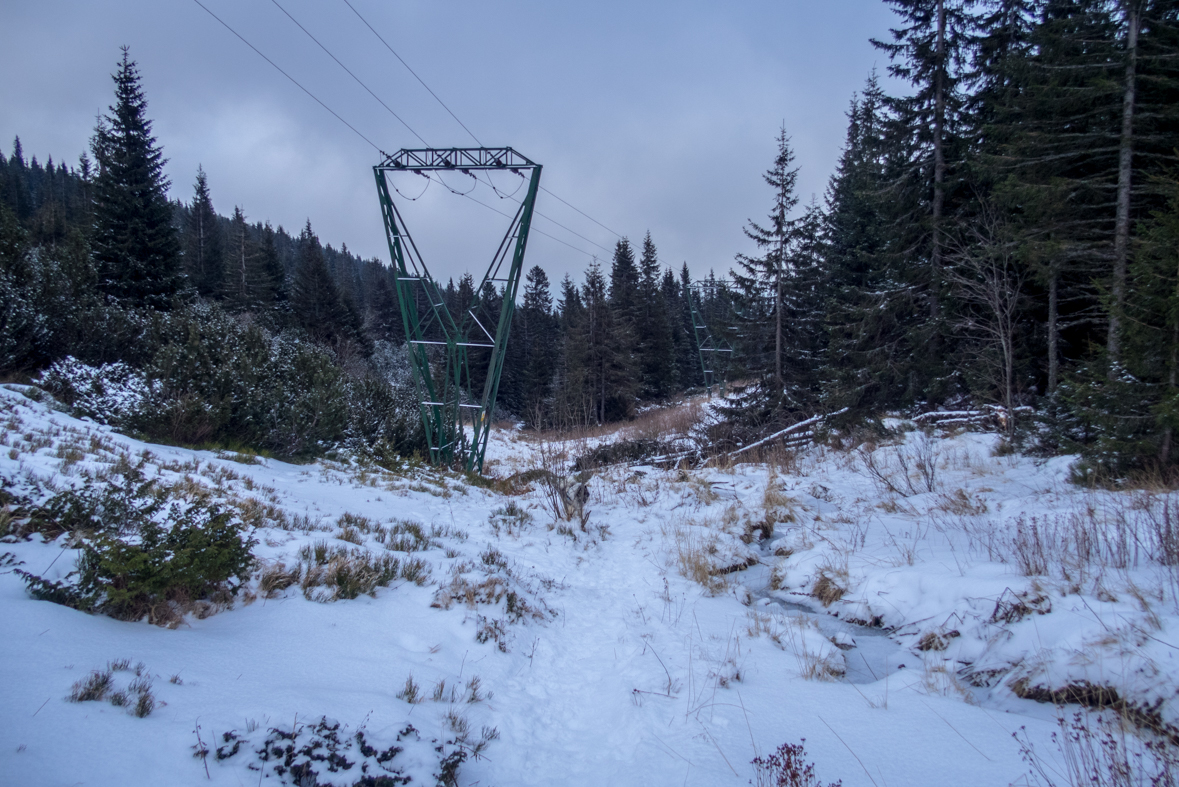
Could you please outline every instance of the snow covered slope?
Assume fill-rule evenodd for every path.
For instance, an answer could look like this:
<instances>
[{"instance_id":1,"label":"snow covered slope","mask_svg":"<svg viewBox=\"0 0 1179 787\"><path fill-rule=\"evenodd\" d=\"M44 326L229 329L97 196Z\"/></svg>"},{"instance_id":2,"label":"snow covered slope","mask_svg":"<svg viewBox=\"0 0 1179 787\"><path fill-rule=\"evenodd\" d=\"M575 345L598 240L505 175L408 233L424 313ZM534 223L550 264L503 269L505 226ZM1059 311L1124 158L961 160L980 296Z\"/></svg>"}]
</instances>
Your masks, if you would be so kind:
<instances>
[{"instance_id":1,"label":"snow covered slope","mask_svg":"<svg viewBox=\"0 0 1179 787\"><path fill-rule=\"evenodd\" d=\"M746 785L756 776L750 760L803 737L820 778L848 785L1023 785L1027 768L1012 734L1021 728L1042 757L1054 757L1055 710L1036 697L1112 688L1139 710L1144 723L1176 724L1176 573L1163 563L1175 497L1084 492L1067 484L1067 462L991 456L994 437L974 433L936 439L912 432L900 444L855 452L811 448L788 466L747 465L696 471L614 467L590 479L586 524L553 516L540 475L488 488L456 475L409 467L402 473L323 462L305 466L140 443L0 388L0 475L16 493L45 495L135 466L162 485L201 492L254 516L258 572L232 606L170 628L88 614L30 597L15 567L52 580L67 576L79 554L68 538L5 538L0 576L0 658L6 670L0 697L0 782L16 785L291 784L312 768L319 783L349 785L378 775L428 785ZM334 555L396 556L402 573L374 593L346 599L329 580ZM566 449L498 431L488 452L502 472L530 469ZM109 670L112 684L105 700L69 701L74 685ZM148 685L157 706L143 718L108 699L121 690L133 697Z\"/></svg>"}]
</instances>

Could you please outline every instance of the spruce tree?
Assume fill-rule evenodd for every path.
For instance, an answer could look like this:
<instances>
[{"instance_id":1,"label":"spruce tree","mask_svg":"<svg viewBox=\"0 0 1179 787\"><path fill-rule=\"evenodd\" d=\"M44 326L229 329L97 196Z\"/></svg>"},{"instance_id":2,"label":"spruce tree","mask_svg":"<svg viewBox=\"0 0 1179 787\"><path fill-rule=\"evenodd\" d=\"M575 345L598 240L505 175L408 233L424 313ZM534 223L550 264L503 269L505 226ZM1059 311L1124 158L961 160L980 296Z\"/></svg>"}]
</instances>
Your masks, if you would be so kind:
<instances>
[{"instance_id":1,"label":"spruce tree","mask_svg":"<svg viewBox=\"0 0 1179 787\"><path fill-rule=\"evenodd\" d=\"M887 99L894 118L890 134L897 165L893 173L894 232L898 237L897 251L906 258L906 284L921 300L927 315L912 342L922 347L921 355L910 357L908 373L917 378L916 387L929 391L933 379L947 374L941 363L946 351L946 309L945 243L956 198L960 197L961 161L964 156L965 88L971 73L975 21L970 11L976 0L886 0L900 19L901 25L890 30L892 40L871 42L890 56L889 73L915 87L912 95Z\"/></svg>"},{"instance_id":2,"label":"spruce tree","mask_svg":"<svg viewBox=\"0 0 1179 787\"><path fill-rule=\"evenodd\" d=\"M167 198L168 181L163 174L165 159L151 132L152 123L146 116L147 104L136 65L125 46L122 60L112 77L115 84L115 102L98 124L90 146L99 170L94 181L94 224L92 247L99 273L99 289L129 305L166 310L180 290L179 247L172 221L172 207Z\"/></svg>"},{"instance_id":3,"label":"spruce tree","mask_svg":"<svg viewBox=\"0 0 1179 787\"><path fill-rule=\"evenodd\" d=\"M625 317L626 289L621 283L616 289L620 296L619 307L608 297L607 282L596 260L588 269L581 290L581 301L584 306L584 314L580 329L579 342L584 346L586 375L586 399L589 405L589 412L594 421L599 423L626 418L633 414L634 397L633 376L633 334L627 328L619 329L616 323L616 315L621 314ZM628 267L624 259L620 264L617 254L614 268L624 270ZM623 254L629 251L629 245L619 245ZM633 255L628 268L633 269ZM625 278L619 277L619 282L626 282Z\"/></svg>"},{"instance_id":4,"label":"spruce tree","mask_svg":"<svg viewBox=\"0 0 1179 787\"><path fill-rule=\"evenodd\" d=\"M750 220L743 232L758 245L759 256L737 255L738 268L733 270L733 279L741 299L743 348L751 368L760 372L765 381L761 395L775 407L784 383L784 335L786 320L784 297L791 245L797 240L797 222L791 215L798 202L796 191L798 168L794 166L794 153L784 126L780 130L777 141L777 152L772 168L763 174L765 182L774 190L772 206L765 226Z\"/></svg>"},{"instance_id":5,"label":"spruce tree","mask_svg":"<svg viewBox=\"0 0 1179 787\"><path fill-rule=\"evenodd\" d=\"M901 270L896 269L901 257L892 253L894 233L891 223L896 217L888 203L895 197L889 183L891 171L886 134L889 127L884 94L872 73L862 94L852 100L845 145L827 190L825 217L825 323L827 348L823 376L828 409L850 408L858 415L902 404L908 381L907 369L913 351L911 325L917 311Z\"/></svg>"},{"instance_id":6,"label":"spruce tree","mask_svg":"<svg viewBox=\"0 0 1179 787\"><path fill-rule=\"evenodd\" d=\"M825 247L824 231L825 215L817 202L812 202L797 221L794 242L791 246L788 261L788 276L784 282L782 301L786 319L783 334L784 377L783 382L784 405L795 413L811 409L820 399L820 369L824 366L826 347L824 324L825 315L823 299L826 290L824 265Z\"/></svg>"},{"instance_id":7,"label":"spruce tree","mask_svg":"<svg viewBox=\"0 0 1179 787\"><path fill-rule=\"evenodd\" d=\"M643 397L656 399L665 397L671 393L674 383L674 355L668 310L663 291L657 250L648 231L644 239L639 264L638 296L636 306L636 346L640 376L640 390Z\"/></svg>"},{"instance_id":8,"label":"spruce tree","mask_svg":"<svg viewBox=\"0 0 1179 787\"><path fill-rule=\"evenodd\" d=\"M545 409L551 396L558 346L558 324L553 314L553 305L548 277L539 266L533 266L526 276L523 302L518 315L520 322L520 332L524 340L522 386L523 417L535 427L541 426L545 419Z\"/></svg>"},{"instance_id":9,"label":"spruce tree","mask_svg":"<svg viewBox=\"0 0 1179 787\"><path fill-rule=\"evenodd\" d=\"M224 278L221 293L233 308L242 311L255 311L269 307L273 301L275 284L271 279L266 263L254 239L240 206L235 206L230 225L228 246L225 254Z\"/></svg>"},{"instance_id":10,"label":"spruce tree","mask_svg":"<svg viewBox=\"0 0 1179 787\"><path fill-rule=\"evenodd\" d=\"M279 255L275 231L268 221L260 229L257 251L261 273L261 279L267 285L260 295L260 302L265 309L286 302L287 287L285 270Z\"/></svg>"},{"instance_id":11,"label":"spruce tree","mask_svg":"<svg viewBox=\"0 0 1179 787\"><path fill-rule=\"evenodd\" d=\"M600 302L605 311L598 319L595 310L598 302L595 276L592 287L589 271L583 289L583 300L595 325L604 328L589 345L600 355L599 380L605 382L609 395L598 393L599 421L614 420L633 414L634 400L639 392L641 371L639 360L639 273L633 249L627 238L617 241L612 261L608 288L601 293L606 298ZM591 267L591 271L601 272L596 265Z\"/></svg>"},{"instance_id":12,"label":"spruce tree","mask_svg":"<svg viewBox=\"0 0 1179 787\"><path fill-rule=\"evenodd\" d=\"M1123 404L1112 415L1109 431L1116 435L1130 433L1137 444L1121 447L1122 451L1142 463L1168 469L1179 463L1179 451L1175 445L1179 430L1179 178L1173 177L1159 184L1169 193L1170 201L1144 224L1143 237L1128 277L1125 365L1129 374L1123 377L1124 384L1132 390L1123 391Z\"/></svg>"},{"instance_id":13,"label":"spruce tree","mask_svg":"<svg viewBox=\"0 0 1179 787\"><path fill-rule=\"evenodd\" d=\"M200 295L208 297L217 294L222 287L225 276L226 263L221 224L212 204L206 173L198 166L193 199L190 205L185 235L184 252L185 267L190 283Z\"/></svg>"},{"instance_id":14,"label":"spruce tree","mask_svg":"<svg viewBox=\"0 0 1179 787\"><path fill-rule=\"evenodd\" d=\"M580 292L572 278L567 273L561 282L561 294L558 306L561 342L556 373L554 401L555 418L559 426L567 427L590 424L596 417L589 388L588 351L585 326L587 316Z\"/></svg>"},{"instance_id":15,"label":"spruce tree","mask_svg":"<svg viewBox=\"0 0 1179 787\"><path fill-rule=\"evenodd\" d=\"M308 220L299 238L298 262L292 287L291 300L293 311L300 325L313 340L338 347L346 343L360 340L358 319L342 300L324 259L323 249Z\"/></svg>"},{"instance_id":16,"label":"spruce tree","mask_svg":"<svg viewBox=\"0 0 1179 787\"><path fill-rule=\"evenodd\" d=\"M679 281L671 267L664 269L660 287L669 328L671 358L669 358L671 379L670 390L677 393L690 386L690 378L684 376L683 364L689 348L688 346L690 338L685 331L683 295Z\"/></svg>"},{"instance_id":17,"label":"spruce tree","mask_svg":"<svg viewBox=\"0 0 1179 787\"><path fill-rule=\"evenodd\" d=\"M679 338L676 360L678 381L681 388L689 388L704 385L690 303L692 282L687 263L683 262L677 286L678 304L675 315Z\"/></svg>"},{"instance_id":18,"label":"spruce tree","mask_svg":"<svg viewBox=\"0 0 1179 787\"><path fill-rule=\"evenodd\" d=\"M1121 113L1116 22L1107 3L1097 0L1048 0L1042 4L1026 57L1013 62L1014 98L998 112L996 135L1001 142L994 166L1002 177L995 190L996 202L1007 210L1020 243L1020 255L1039 291L1037 321L1043 325L1042 378L1045 389L1053 394L1064 378L1063 368L1081 360L1090 347L1105 343L1108 339L1097 282L1107 280L1113 265Z\"/></svg>"}]
</instances>

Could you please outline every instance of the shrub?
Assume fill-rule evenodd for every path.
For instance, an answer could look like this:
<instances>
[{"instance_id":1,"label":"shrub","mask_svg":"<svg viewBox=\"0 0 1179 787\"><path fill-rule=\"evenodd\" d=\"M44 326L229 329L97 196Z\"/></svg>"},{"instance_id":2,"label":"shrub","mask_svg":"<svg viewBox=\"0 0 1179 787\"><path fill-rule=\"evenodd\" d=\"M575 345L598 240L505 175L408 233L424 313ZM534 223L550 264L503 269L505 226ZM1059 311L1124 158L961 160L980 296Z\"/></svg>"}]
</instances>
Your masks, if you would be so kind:
<instances>
[{"instance_id":1,"label":"shrub","mask_svg":"<svg viewBox=\"0 0 1179 787\"><path fill-rule=\"evenodd\" d=\"M74 570L60 583L20 571L32 596L86 611L99 611L126 621L146 617L153 623L173 623L196 602L204 600L225 604L248 578L254 561L251 550L255 542L243 534L244 526L233 514L208 503L169 501L170 492L145 479L138 468L127 468L120 481L98 489L61 491L31 513L29 529L52 535L68 532L79 534L82 553Z\"/></svg>"},{"instance_id":2,"label":"shrub","mask_svg":"<svg viewBox=\"0 0 1179 787\"><path fill-rule=\"evenodd\" d=\"M784 744L775 752L764 758L756 757L752 762L756 769L757 787L823 787L822 782L815 776L813 764L806 762L804 744L806 739L802 739L799 744ZM843 781L840 780L827 784L827 787L841 787Z\"/></svg>"},{"instance_id":3,"label":"shrub","mask_svg":"<svg viewBox=\"0 0 1179 787\"><path fill-rule=\"evenodd\" d=\"M425 445L417 405L402 351L381 343L372 361L345 358L292 332L274 333L248 319L234 316L212 303L198 302L166 312L126 313L113 309L107 317L120 317L126 325L101 320L99 329L116 336L114 352L77 350L86 358L115 356L123 360L96 366L68 356L47 369L38 382L80 413L113 425L137 430L149 438L187 445L242 446L290 457L310 457L342 446L353 454L387 465Z\"/></svg>"},{"instance_id":4,"label":"shrub","mask_svg":"<svg viewBox=\"0 0 1179 787\"><path fill-rule=\"evenodd\" d=\"M1100 714L1078 711L1068 720L1061 714L1058 718L1059 731L1052 733L1052 740L1062 757L1064 768L1042 759L1035 749L1022 726L1013 736L1019 745L1033 782L1044 787L1134 787L1138 785L1151 785L1155 787L1174 787L1179 779L1179 747L1169 738L1135 730L1129 718L1116 714Z\"/></svg>"},{"instance_id":5,"label":"shrub","mask_svg":"<svg viewBox=\"0 0 1179 787\"><path fill-rule=\"evenodd\" d=\"M167 622L168 611L159 608L166 602L176 602L183 606L192 601L212 598L226 591L233 596L248 577L254 560L250 550L254 541L243 538L240 525L218 507L193 504L183 507L173 504L166 514L168 527L149 521L140 524L137 544L102 532L86 543L78 567L78 593L84 599L93 599L97 609L117 618L133 621L147 615L152 622Z\"/></svg>"},{"instance_id":6,"label":"shrub","mask_svg":"<svg viewBox=\"0 0 1179 787\"><path fill-rule=\"evenodd\" d=\"M143 413L151 397L152 387L144 375L122 361L94 366L83 363L70 355L53 364L40 375L39 383L72 408L76 414L91 417L104 424L123 425L131 423Z\"/></svg>"}]
</instances>

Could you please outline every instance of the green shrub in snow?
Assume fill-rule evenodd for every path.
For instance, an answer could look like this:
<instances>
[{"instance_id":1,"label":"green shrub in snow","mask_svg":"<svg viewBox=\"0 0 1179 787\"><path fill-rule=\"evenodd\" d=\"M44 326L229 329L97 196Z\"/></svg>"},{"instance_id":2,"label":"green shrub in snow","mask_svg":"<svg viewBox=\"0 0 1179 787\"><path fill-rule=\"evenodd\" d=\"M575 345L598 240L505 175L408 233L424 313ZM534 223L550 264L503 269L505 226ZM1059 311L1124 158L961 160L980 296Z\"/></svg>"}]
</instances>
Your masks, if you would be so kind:
<instances>
[{"instance_id":1,"label":"green shrub in snow","mask_svg":"<svg viewBox=\"0 0 1179 787\"><path fill-rule=\"evenodd\" d=\"M28 510L24 533L39 532L48 537L72 533L82 548L75 570L62 581L53 581L19 570L32 596L86 611L98 611L126 621L148 618L152 623L176 623L186 612L204 613L229 602L248 578L254 562L251 550L255 542L244 534L244 525L232 514L208 503L180 501L153 481L146 480L137 468L129 468L120 481L97 489L67 490Z\"/></svg>"}]
</instances>

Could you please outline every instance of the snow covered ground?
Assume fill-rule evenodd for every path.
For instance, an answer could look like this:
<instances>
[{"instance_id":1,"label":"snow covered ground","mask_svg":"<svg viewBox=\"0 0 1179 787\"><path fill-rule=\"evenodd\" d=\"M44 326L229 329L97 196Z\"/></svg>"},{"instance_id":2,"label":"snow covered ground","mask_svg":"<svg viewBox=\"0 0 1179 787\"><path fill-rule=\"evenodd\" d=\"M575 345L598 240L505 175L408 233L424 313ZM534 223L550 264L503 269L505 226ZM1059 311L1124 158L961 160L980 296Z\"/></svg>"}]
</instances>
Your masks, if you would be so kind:
<instances>
[{"instance_id":1,"label":"snow covered ground","mask_svg":"<svg viewBox=\"0 0 1179 787\"><path fill-rule=\"evenodd\" d=\"M786 461L684 471L620 466L598 471L589 481L585 523L555 517L537 473L489 487L419 467L396 473L326 462L303 466L145 444L0 388L0 474L16 492L68 487L137 463L148 476L255 513L259 574L228 609L170 628L91 615L30 597L15 567L49 579L65 578L79 554L63 536L49 543L7 536L0 546L0 661L0 783L18 785L243 785L295 783L272 752L290 744L313 755L318 783L348 785L381 774L431 786L455 767L461 785L746 785L756 778L751 759L803 739L819 778L848 786L1029 784L1016 731L1048 762L1061 759L1051 740L1057 711L1036 698L1124 699L1144 725L1177 725L1176 567L1163 565L1179 551L1175 495L1083 491L1067 483L1068 461L993 456L993 435L928 436L914 431L892 444L846 451L816 446ZM330 584L281 587L284 572L315 563L317 548L421 561L416 571L366 596L336 599ZM506 430L493 434L488 464L501 478L559 460L571 446L542 444ZM157 707L143 718L108 701L69 701L74 685L110 665L113 692L149 686Z\"/></svg>"}]
</instances>

